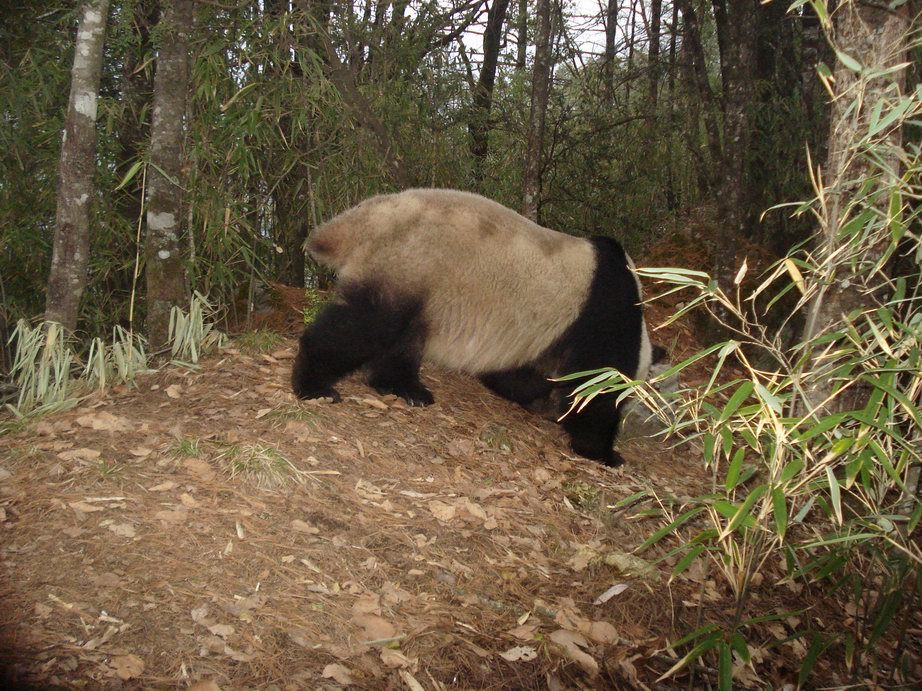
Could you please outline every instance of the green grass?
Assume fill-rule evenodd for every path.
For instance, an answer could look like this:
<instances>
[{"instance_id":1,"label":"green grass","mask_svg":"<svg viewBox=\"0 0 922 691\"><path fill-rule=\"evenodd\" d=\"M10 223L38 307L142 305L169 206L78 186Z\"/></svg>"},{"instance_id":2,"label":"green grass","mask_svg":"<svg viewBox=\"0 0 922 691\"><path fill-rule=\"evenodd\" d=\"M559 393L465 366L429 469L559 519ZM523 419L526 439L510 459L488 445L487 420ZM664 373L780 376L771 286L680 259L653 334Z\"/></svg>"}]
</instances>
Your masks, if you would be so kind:
<instances>
[{"instance_id":1,"label":"green grass","mask_svg":"<svg viewBox=\"0 0 922 691\"><path fill-rule=\"evenodd\" d=\"M241 352L249 354L255 354L266 353L276 349L284 342L283 336L271 330L261 329L245 332L236 337L234 343Z\"/></svg>"},{"instance_id":2,"label":"green grass","mask_svg":"<svg viewBox=\"0 0 922 691\"><path fill-rule=\"evenodd\" d=\"M95 469L103 479L111 479L120 473L122 468L118 463L102 459L95 464Z\"/></svg>"},{"instance_id":3,"label":"green grass","mask_svg":"<svg viewBox=\"0 0 922 691\"><path fill-rule=\"evenodd\" d=\"M599 507L600 492L598 488L580 480L568 480L563 483L561 487L564 494L574 507L584 510L592 510Z\"/></svg>"},{"instance_id":4,"label":"green grass","mask_svg":"<svg viewBox=\"0 0 922 691\"><path fill-rule=\"evenodd\" d=\"M318 413L303 406L295 405L288 405L271 412L266 416L271 420L282 423L292 420L306 422L312 425L316 425L320 417Z\"/></svg>"},{"instance_id":5,"label":"green grass","mask_svg":"<svg viewBox=\"0 0 922 691\"><path fill-rule=\"evenodd\" d=\"M228 445L215 459L227 475L233 479L242 477L262 488L276 488L293 481L301 483L303 474L278 449L262 443L250 444L241 444Z\"/></svg>"},{"instance_id":6,"label":"green grass","mask_svg":"<svg viewBox=\"0 0 922 691\"><path fill-rule=\"evenodd\" d=\"M201 440L194 438L183 438L176 441L172 450L174 454L180 457L185 458L199 457L201 454Z\"/></svg>"}]
</instances>

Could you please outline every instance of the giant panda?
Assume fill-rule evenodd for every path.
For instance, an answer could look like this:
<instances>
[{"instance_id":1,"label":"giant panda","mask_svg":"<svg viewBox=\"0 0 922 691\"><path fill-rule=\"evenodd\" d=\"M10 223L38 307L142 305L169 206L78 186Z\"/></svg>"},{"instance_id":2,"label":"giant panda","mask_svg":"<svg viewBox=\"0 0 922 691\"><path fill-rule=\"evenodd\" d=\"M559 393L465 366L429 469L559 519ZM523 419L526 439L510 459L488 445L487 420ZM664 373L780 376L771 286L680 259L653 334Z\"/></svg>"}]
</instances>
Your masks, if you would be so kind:
<instances>
[{"instance_id":1,"label":"giant panda","mask_svg":"<svg viewBox=\"0 0 922 691\"><path fill-rule=\"evenodd\" d=\"M631 260L614 238L581 239L545 228L495 202L473 193L443 189L415 189L369 198L315 230L306 246L313 257L337 272L336 296L302 333L292 375L293 392L302 399L326 397L340 400L333 386L342 377L367 364L370 385L379 392L396 394L411 405L426 406L435 400L418 376L422 359L478 376L489 389L524 406L562 414L568 407L567 392L574 386L547 381L562 374L611 366L633 379L645 379L653 354L642 311L640 288ZM561 421L577 454L615 467L623 462L613 447L621 413L613 397L599 397Z\"/></svg>"}]
</instances>

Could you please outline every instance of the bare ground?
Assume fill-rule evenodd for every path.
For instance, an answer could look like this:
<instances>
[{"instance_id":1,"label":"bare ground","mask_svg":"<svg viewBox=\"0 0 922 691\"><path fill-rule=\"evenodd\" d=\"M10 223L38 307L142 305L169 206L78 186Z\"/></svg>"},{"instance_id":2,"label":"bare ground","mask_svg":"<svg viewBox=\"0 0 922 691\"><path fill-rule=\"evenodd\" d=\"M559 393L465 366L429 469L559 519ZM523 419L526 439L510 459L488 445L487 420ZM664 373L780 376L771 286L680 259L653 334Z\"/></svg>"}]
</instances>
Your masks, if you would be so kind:
<instances>
[{"instance_id":1,"label":"bare ground","mask_svg":"<svg viewBox=\"0 0 922 691\"><path fill-rule=\"evenodd\" d=\"M326 688L634 688L654 681L676 661L666 642L713 616L725 616L732 601L725 583L696 567L669 583L673 556L646 572L626 556L663 524L661 509L681 512L682 500L708 489L700 459L648 440L621 444L628 465L616 471L570 455L561 429L495 397L470 378L430 368L423 373L438 402L421 410L375 394L357 376L342 383L343 404L298 403L288 390L293 343L288 342L272 353L248 355L229 348L194 371L171 368L141 379L138 388L120 388L84 401L74 410L44 419L0 440L0 657L7 684L19 687L69 687ZM754 646L754 669L742 669L741 684L777 686L796 678L800 642L780 643L791 632L782 621L751 635L771 653ZM796 606L804 593L766 581L754 602ZM713 669L697 667L694 686L714 684ZM667 554L665 544L639 554L651 564ZM621 506L618 502L646 489L647 496ZM617 594L595 604L613 585ZM687 675L665 683L689 685Z\"/></svg>"}]
</instances>

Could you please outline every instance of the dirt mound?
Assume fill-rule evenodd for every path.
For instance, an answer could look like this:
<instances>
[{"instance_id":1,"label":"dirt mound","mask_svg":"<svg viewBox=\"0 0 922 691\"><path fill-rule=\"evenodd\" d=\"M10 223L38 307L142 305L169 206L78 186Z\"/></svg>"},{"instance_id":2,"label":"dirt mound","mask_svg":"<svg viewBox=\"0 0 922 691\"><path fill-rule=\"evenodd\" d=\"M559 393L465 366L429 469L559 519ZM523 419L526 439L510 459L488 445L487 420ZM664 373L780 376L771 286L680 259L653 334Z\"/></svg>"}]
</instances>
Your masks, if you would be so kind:
<instances>
[{"instance_id":1,"label":"dirt mound","mask_svg":"<svg viewBox=\"0 0 922 691\"><path fill-rule=\"evenodd\" d=\"M616 471L570 455L562 429L491 395L473 379L431 368L422 373L438 402L421 410L373 393L357 376L342 383L343 404L301 404L289 394L288 380L294 342L270 354L248 355L229 349L194 371L171 368L141 380L137 389L117 389L0 439L0 665L11 688L185 686L233 688L637 688L650 685L678 659L666 643L708 621L721 621L733 610L729 587L701 562L670 582L668 576L677 559L671 541L631 554L645 539L710 487L699 459L645 440L619 445L628 465ZM740 671L742 682L792 680L801 657L783 624L765 633L773 652L757 658L760 678L748 666ZM783 583L781 566L758 600L795 610L804 603ZM696 664L697 680L715 681L713 669Z\"/></svg>"},{"instance_id":2,"label":"dirt mound","mask_svg":"<svg viewBox=\"0 0 922 691\"><path fill-rule=\"evenodd\" d=\"M498 399L470 379L430 368L423 373L438 402L428 409L410 409L397 399L377 397L357 378L342 383L342 405L297 403L287 390L292 346L254 357L228 350L196 371L168 370L142 380L138 389L118 389L0 440L0 519L2 523L2 662L9 682L38 686L188 685L205 679L227 688L270 685L316 688L350 683L367 688L410 686L521 687L630 684L666 668L657 653L676 628L668 613L682 597L651 573L639 575L604 563L636 547L658 523L637 514L650 498L611 508L639 492L686 495L700 485L698 465L664 449L632 442L621 448L630 465L617 472L569 455L561 429ZM614 585L619 592L600 605L593 602Z\"/></svg>"}]
</instances>

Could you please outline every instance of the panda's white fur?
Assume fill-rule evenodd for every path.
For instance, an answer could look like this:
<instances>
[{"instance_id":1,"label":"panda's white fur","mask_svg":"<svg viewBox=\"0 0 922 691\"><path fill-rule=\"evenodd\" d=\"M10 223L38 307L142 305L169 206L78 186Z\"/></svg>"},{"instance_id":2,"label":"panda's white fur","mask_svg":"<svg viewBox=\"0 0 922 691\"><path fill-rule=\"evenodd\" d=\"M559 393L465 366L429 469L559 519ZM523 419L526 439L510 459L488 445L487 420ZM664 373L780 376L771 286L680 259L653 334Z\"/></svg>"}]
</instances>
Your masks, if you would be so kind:
<instances>
[{"instance_id":1,"label":"panda's white fur","mask_svg":"<svg viewBox=\"0 0 922 691\"><path fill-rule=\"evenodd\" d=\"M614 240L577 238L545 228L482 196L454 190L416 189L376 196L339 215L315 231L306 246L317 260L337 270L338 298L304 332L292 375L295 392L301 397L336 396L332 383L366 363L371 370L371 384L379 390L397 393L413 404L430 404L433 398L417 377L422 358L479 376L495 391L524 405L540 399L559 407L565 396L546 379L580 369L614 366L638 380L645 377L651 363L651 348L640 304L640 286L631 260ZM614 401L596 400L581 414L563 420L577 452L616 466L621 458L611 449L620 415Z\"/></svg>"},{"instance_id":2,"label":"panda's white fur","mask_svg":"<svg viewBox=\"0 0 922 691\"><path fill-rule=\"evenodd\" d=\"M595 266L594 250L587 241L544 228L499 204L478 195L454 190L416 189L373 197L334 218L314 232L308 247L314 258L335 269L341 283L362 282L388 276L384 288L400 295L426 296L423 307L429 331L424 354L428 360L473 374L514 367L536 360L570 325L586 300Z\"/></svg>"}]
</instances>

